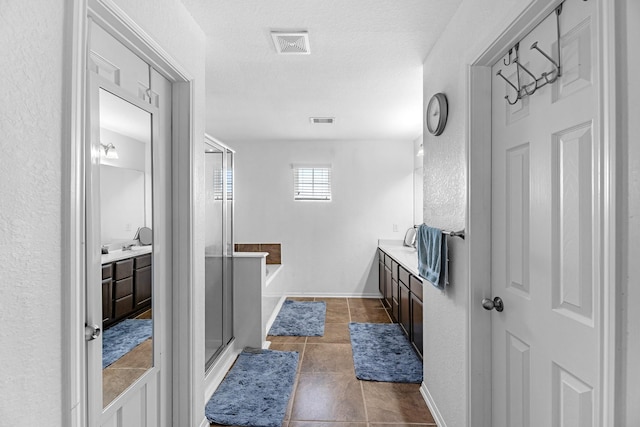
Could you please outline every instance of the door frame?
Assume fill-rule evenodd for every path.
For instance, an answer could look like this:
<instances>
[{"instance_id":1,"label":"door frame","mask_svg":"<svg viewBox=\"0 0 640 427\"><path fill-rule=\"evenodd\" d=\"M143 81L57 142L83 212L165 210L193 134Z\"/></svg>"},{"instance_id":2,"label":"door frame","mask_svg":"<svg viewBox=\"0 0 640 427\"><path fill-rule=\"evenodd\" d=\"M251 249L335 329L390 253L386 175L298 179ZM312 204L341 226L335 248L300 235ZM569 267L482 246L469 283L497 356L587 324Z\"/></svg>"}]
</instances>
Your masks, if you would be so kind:
<instances>
[{"instance_id":1,"label":"door frame","mask_svg":"<svg viewBox=\"0 0 640 427\"><path fill-rule=\"evenodd\" d=\"M563 1L560 0L532 0L519 14L508 19L492 43L476 55L468 68L467 77L467 134L466 138L467 196L466 229L469 266L468 271L467 368L467 421L477 427L492 427L491 315L481 307L482 298L491 297L491 251L487 251L487 242L491 242L491 84L493 77L491 67L512 46L534 28ZM602 384L599 404L602 410L599 425L616 426L617 416L615 412L617 364L616 336L619 328L616 318L618 280L616 269L617 250L616 225L617 200L616 195L616 87L615 2L598 2L596 23L600 37L596 44L603 59L600 63L601 85L599 100L600 139L603 147L603 205L602 220L603 240L602 297L600 302L602 310L601 338Z\"/></svg>"},{"instance_id":2,"label":"door frame","mask_svg":"<svg viewBox=\"0 0 640 427\"><path fill-rule=\"evenodd\" d=\"M194 373L201 371L201 357L197 351L196 331L193 327L196 301L193 284L194 242L192 230L194 219L194 171L196 144L194 118L194 78L151 37L111 0L74 0L65 4L65 35L63 98L63 123L61 156L62 162L62 206L63 212L61 261L63 289L61 313L62 333L62 425L76 427L87 425L87 370L84 326L86 319L85 300L86 264L85 251L85 140L87 133L86 107L88 98L87 83L88 19L92 19L159 72L172 83L172 141L186 141L182 144L172 143L172 225L173 255L171 284L181 283L180 289L175 285L167 290L166 323L170 328L166 332L165 380L170 394L162 397L164 411L160 417L161 425L194 425L200 420L202 379Z\"/></svg>"}]
</instances>

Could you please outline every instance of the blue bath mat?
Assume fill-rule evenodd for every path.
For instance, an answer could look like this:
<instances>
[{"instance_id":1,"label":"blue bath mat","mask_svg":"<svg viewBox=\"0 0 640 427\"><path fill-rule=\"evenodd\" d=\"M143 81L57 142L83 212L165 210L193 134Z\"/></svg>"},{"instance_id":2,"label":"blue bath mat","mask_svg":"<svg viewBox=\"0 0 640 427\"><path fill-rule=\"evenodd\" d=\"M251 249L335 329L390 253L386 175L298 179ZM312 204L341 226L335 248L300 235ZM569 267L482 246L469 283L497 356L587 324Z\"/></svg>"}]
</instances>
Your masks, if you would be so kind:
<instances>
[{"instance_id":1,"label":"blue bath mat","mask_svg":"<svg viewBox=\"0 0 640 427\"><path fill-rule=\"evenodd\" d=\"M127 319L104 331L103 338L103 369L114 363L120 358L147 339L151 337L152 333L152 319Z\"/></svg>"},{"instance_id":2,"label":"blue bath mat","mask_svg":"<svg viewBox=\"0 0 640 427\"><path fill-rule=\"evenodd\" d=\"M314 302L285 300L282 307L275 320L270 330L268 335L277 336L323 336L326 313L326 302Z\"/></svg>"},{"instance_id":3,"label":"blue bath mat","mask_svg":"<svg viewBox=\"0 0 640 427\"><path fill-rule=\"evenodd\" d=\"M242 352L231 369L226 376L205 407L205 415L211 423L227 425L257 427L280 427L283 422L295 379L299 356L297 352L287 352L268 350L259 350L255 352Z\"/></svg>"},{"instance_id":4,"label":"blue bath mat","mask_svg":"<svg viewBox=\"0 0 640 427\"><path fill-rule=\"evenodd\" d=\"M349 325L356 376L358 379L384 382L421 383L423 379L423 364L413 349L409 341L398 324L366 323L350 323Z\"/></svg>"}]
</instances>

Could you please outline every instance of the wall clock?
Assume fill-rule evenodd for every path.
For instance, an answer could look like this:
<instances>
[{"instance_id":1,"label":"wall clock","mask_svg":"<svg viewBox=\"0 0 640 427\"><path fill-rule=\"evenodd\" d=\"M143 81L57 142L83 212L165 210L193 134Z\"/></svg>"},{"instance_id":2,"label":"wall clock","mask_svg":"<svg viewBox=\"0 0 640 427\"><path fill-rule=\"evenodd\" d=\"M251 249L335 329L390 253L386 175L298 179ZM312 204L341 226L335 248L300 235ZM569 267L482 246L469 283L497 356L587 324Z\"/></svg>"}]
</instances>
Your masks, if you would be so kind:
<instances>
[{"instance_id":1,"label":"wall clock","mask_svg":"<svg viewBox=\"0 0 640 427\"><path fill-rule=\"evenodd\" d=\"M448 113L448 105L446 96L442 93L436 93L430 100L426 110L425 119L428 131L432 134L436 136L440 135L444 130L446 125Z\"/></svg>"}]
</instances>

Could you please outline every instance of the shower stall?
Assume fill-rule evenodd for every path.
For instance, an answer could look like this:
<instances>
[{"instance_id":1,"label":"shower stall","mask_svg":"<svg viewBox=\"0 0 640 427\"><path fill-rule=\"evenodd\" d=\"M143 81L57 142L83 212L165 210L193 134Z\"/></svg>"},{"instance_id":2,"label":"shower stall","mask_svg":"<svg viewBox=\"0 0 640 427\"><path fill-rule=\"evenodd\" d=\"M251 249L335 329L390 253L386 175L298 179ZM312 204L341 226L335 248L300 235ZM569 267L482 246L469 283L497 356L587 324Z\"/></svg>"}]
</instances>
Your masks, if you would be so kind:
<instances>
[{"instance_id":1,"label":"shower stall","mask_svg":"<svg viewBox=\"0 0 640 427\"><path fill-rule=\"evenodd\" d=\"M205 372L214 363L217 357L233 338L233 253L234 249L233 232L234 182L233 176L234 168L234 151L212 137L205 135L205 142L205 272Z\"/></svg>"}]
</instances>

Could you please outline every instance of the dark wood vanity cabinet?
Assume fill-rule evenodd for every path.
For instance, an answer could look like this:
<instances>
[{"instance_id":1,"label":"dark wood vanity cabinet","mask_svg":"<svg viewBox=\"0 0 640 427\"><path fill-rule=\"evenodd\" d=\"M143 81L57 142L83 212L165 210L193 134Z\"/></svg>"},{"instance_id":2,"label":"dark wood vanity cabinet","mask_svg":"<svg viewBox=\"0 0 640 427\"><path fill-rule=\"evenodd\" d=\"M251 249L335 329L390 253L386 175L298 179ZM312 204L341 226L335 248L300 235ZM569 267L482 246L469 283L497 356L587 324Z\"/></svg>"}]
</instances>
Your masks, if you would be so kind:
<instances>
[{"instance_id":1,"label":"dark wood vanity cabinet","mask_svg":"<svg viewBox=\"0 0 640 427\"><path fill-rule=\"evenodd\" d=\"M415 294L411 294L410 304L411 316L411 332L410 339L414 347L419 354L423 357L423 304L421 300L417 298Z\"/></svg>"},{"instance_id":2,"label":"dark wood vanity cabinet","mask_svg":"<svg viewBox=\"0 0 640 427\"><path fill-rule=\"evenodd\" d=\"M103 321L103 325L111 321L113 315L112 310L112 286L113 282L112 277L112 264L106 264L102 266L102 303Z\"/></svg>"},{"instance_id":3,"label":"dark wood vanity cabinet","mask_svg":"<svg viewBox=\"0 0 640 427\"><path fill-rule=\"evenodd\" d=\"M423 282L411 275L409 278L410 282L410 301L411 323L411 328L410 339L418 353L422 356L423 354Z\"/></svg>"},{"instance_id":4,"label":"dark wood vanity cabinet","mask_svg":"<svg viewBox=\"0 0 640 427\"><path fill-rule=\"evenodd\" d=\"M384 282L385 286L384 299L384 304L386 308L391 308L392 304L392 280L391 259L387 254L384 255L385 265L385 275Z\"/></svg>"},{"instance_id":5,"label":"dark wood vanity cabinet","mask_svg":"<svg viewBox=\"0 0 640 427\"><path fill-rule=\"evenodd\" d=\"M380 290L383 297L383 302L393 321L399 323L418 354L422 357L423 353L423 285L421 280L412 274L390 256L378 248Z\"/></svg>"},{"instance_id":6,"label":"dark wood vanity cabinet","mask_svg":"<svg viewBox=\"0 0 640 427\"><path fill-rule=\"evenodd\" d=\"M401 283L400 288L400 303L399 301L400 309L399 322L408 336L410 336L411 332L411 320L410 301L411 295L408 287Z\"/></svg>"},{"instance_id":7,"label":"dark wood vanity cabinet","mask_svg":"<svg viewBox=\"0 0 640 427\"><path fill-rule=\"evenodd\" d=\"M134 300L135 308L138 309L150 304L152 283L151 260L151 254L136 258L136 269L134 275L134 281L135 285L134 292Z\"/></svg>"},{"instance_id":8,"label":"dark wood vanity cabinet","mask_svg":"<svg viewBox=\"0 0 640 427\"><path fill-rule=\"evenodd\" d=\"M152 282L151 275L151 254L147 254L109 263L103 265L103 327L106 327L119 320L126 318L143 311L151 305ZM108 269L111 273L109 278L105 280L105 273Z\"/></svg>"},{"instance_id":9,"label":"dark wood vanity cabinet","mask_svg":"<svg viewBox=\"0 0 640 427\"><path fill-rule=\"evenodd\" d=\"M399 293L398 270L399 266L397 262L392 259L391 263L392 269L391 298L391 317L394 322L399 320L400 313L400 297Z\"/></svg>"},{"instance_id":10,"label":"dark wood vanity cabinet","mask_svg":"<svg viewBox=\"0 0 640 427\"><path fill-rule=\"evenodd\" d=\"M383 305L386 300L386 278L384 258L384 252L378 249L378 257L379 277L378 275L379 281L379 291L382 296Z\"/></svg>"}]
</instances>

